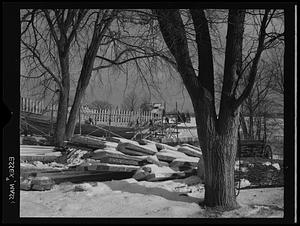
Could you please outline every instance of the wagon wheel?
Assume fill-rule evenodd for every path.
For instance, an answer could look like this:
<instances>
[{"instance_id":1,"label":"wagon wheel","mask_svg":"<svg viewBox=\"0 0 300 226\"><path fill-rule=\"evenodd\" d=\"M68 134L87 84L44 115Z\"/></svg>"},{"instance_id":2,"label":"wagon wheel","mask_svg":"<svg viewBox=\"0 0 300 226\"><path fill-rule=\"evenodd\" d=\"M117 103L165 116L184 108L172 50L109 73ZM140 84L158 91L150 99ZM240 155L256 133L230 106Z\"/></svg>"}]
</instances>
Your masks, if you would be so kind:
<instances>
[{"instance_id":1,"label":"wagon wheel","mask_svg":"<svg viewBox=\"0 0 300 226\"><path fill-rule=\"evenodd\" d=\"M272 150L270 145L266 145L264 148L264 157L269 158L267 159L272 159Z\"/></svg>"}]
</instances>

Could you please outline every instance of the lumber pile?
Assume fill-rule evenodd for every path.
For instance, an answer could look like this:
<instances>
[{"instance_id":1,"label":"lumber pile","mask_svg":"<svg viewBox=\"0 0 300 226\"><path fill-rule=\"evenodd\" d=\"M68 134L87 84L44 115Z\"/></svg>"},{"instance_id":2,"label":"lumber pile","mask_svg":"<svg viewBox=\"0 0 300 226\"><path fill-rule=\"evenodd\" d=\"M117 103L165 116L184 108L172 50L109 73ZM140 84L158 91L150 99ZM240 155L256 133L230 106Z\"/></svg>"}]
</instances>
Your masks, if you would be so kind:
<instances>
[{"instance_id":1,"label":"lumber pile","mask_svg":"<svg viewBox=\"0 0 300 226\"><path fill-rule=\"evenodd\" d=\"M95 150L89 152L83 156L84 162L75 168L79 171L94 171L125 172L134 172L136 173L134 177L140 180L147 180L152 181L164 178L164 179L174 177L183 176L185 172L198 169L199 164L202 168L203 164L198 163L202 161L202 153L200 149L191 145L185 144L178 147L171 147L171 146L147 140L140 140L139 142L122 138L113 137L106 141L102 141L106 147ZM152 166L146 170L145 166ZM163 169L163 174L161 173Z\"/></svg>"},{"instance_id":2,"label":"lumber pile","mask_svg":"<svg viewBox=\"0 0 300 226\"><path fill-rule=\"evenodd\" d=\"M197 173L197 171L203 171L202 154L199 148L186 144L176 147L171 146L152 141L146 140L135 141L122 138L113 137L108 140L96 137L88 136L82 136L76 135L66 145L65 150L61 152L57 162L67 167L64 169L56 170L51 170L47 169L47 171L39 170L28 171L26 175L23 173L22 189L40 190L45 189L51 189L51 183L59 183L63 181L98 180L111 180L114 178L128 178L132 177L138 180L156 181L163 180L187 177ZM56 152L53 146L50 148L40 148L39 153L47 154ZM28 149L28 153L35 154L34 147L23 147L23 151ZM46 177L50 180L45 179L41 180L42 177ZM31 179L33 174L35 179Z\"/></svg>"}]
</instances>

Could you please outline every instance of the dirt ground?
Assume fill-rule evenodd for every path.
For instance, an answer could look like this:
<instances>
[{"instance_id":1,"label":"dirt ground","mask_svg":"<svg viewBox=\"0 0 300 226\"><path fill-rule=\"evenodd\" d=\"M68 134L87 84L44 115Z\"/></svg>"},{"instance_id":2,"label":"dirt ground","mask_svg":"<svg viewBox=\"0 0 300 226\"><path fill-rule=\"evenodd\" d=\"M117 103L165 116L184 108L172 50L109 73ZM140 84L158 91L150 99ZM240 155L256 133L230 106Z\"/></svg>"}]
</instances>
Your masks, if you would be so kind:
<instances>
[{"instance_id":1,"label":"dirt ground","mask_svg":"<svg viewBox=\"0 0 300 226\"><path fill-rule=\"evenodd\" d=\"M241 190L237 200L241 208L232 211L220 212L201 207L197 204L204 198L204 187L197 177L188 177L190 178L158 182L137 181L133 179L129 179L117 181L83 183L79 184L65 183L55 186L52 190L46 191L20 191L20 217L122 217L126 218L131 217L158 217L165 218L172 217L195 218L212 218L222 217L226 218L255 217L263 218L270 217L283 217L283 195L284 191L283 187Z\"/></svg>"}]
</instances>

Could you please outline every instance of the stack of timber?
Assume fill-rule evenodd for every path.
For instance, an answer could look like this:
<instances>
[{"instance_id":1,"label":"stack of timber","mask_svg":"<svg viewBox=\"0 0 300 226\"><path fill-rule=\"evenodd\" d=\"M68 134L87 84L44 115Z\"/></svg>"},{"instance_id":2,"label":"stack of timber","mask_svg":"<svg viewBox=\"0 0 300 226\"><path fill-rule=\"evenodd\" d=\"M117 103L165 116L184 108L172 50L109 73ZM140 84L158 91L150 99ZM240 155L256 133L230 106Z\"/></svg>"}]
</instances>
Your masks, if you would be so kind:
<instances>
[{"instance_id":1,"label":"stack of timber","mask_svg":"<svg viewBox=\"0 0 300 226\"><path fill-rule=\"evenodd\" d=\"M183 176L185 172L196 170L198 166L198 162L202 159L202 154L200 149L191 145L183 145L179 147L173 147L153 141L143 140L135 141L117 137L112 137L107 140L99 139L103 147L98 149L89 151L82 156L83 163L76 165L76 170L80 171L111 172L135 172L141 176L137 176L140 180L143 171L142 167L149 165L156 165L155 170L152 166L152 176L145 177L144 179L155 180L159 178L171 178L171 175ZM160 173L154 173L167 168L173 171L170 172L162 177ZM79 140L85 141L85 139L77 138Z\"/></svg>"},{"instance_id":2,"label":"stack of timber","mask_svg":"<svg viewBox=\"0 0 300 226\"><path fill-rule=\"evenodd\" d=\"M143 140L135 141L122 138L113 137L108 140L91 136L81 136L75 135L66 145L65 150L59 158L66 168L53 170L36 170L27 172L22 174L23 178L21 182L23 189L39 190L52 188L51 184L60 183L66 181L76 182L91 181L106 181L114 179L123 179L132 177L138 180L156 181L180 178L196 175L198 170L202 171L203 164L198 163L202 161L202 154L199 148L189 145L184 145L177 147L173 147L153 141ZM51 150L44 149L45 153ZM52 153L55 147L51 147Z\"/></svg>"}]
</instances>

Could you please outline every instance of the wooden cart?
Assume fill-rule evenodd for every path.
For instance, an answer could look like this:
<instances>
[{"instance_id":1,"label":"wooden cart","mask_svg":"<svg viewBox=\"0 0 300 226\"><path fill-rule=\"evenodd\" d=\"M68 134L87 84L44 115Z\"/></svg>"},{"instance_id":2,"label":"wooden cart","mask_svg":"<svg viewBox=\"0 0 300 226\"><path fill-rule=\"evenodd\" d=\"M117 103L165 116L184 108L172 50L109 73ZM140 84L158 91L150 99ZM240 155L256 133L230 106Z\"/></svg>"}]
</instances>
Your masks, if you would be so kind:
<instances>
[{"instance_id":1,"label":"wooden cart","mask_svg":"<svg viewBox=\"0 0 300 226\"><path fill-rule=\"evenodd\" d=\"M263 139L264 140L239 140L238 143L238 155L241 157L261 157L269 159L272 159L272 150L270 145L266 143L267 142Z\"/></svg>"}]
</instances>

